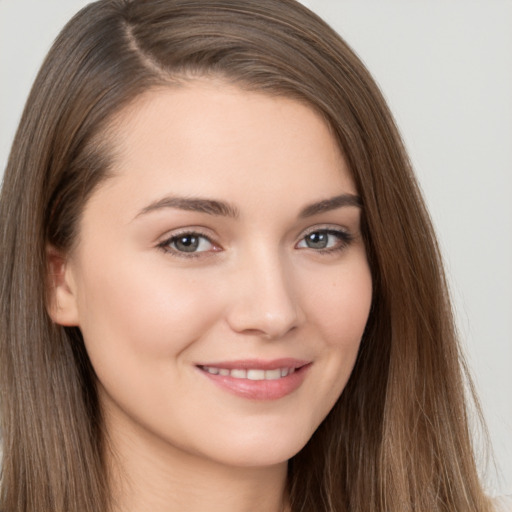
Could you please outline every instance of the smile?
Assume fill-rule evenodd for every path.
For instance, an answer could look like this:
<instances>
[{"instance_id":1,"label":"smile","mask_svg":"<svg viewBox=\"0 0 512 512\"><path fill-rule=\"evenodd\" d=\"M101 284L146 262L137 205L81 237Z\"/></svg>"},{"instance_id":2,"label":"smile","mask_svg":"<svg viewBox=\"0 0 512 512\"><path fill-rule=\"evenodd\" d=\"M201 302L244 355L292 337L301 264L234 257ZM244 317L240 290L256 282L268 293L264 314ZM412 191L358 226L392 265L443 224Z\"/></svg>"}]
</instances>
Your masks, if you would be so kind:
<instances>
[{"instance_id":1,"label":"smile","mask_svg":"<svg viewBox=\"0 0 512 512\"><path fill-rule=\"evenodd\" d=\"M228 376L237 379L246 379L255 381L268 380L276 380L287 376L295 372L296 368L295 367L289 368L288 367L269 370L259 369L235 369L221 368L210 366L202 366L201 369L213 375Z\"/></svg>"},{"instance_id":2,"label":"smile","mask_svg":"<svg viewBox=\"0 0 512 512\"><path fill-rule=\"evenodd\" d=\"M301 386L313 362L289 358L285 358L272 361L244 360L196 365L205 377L218 387L230 393L246 399L263 401L276 400L291 394Z\"/></svg>"}]
</instances>

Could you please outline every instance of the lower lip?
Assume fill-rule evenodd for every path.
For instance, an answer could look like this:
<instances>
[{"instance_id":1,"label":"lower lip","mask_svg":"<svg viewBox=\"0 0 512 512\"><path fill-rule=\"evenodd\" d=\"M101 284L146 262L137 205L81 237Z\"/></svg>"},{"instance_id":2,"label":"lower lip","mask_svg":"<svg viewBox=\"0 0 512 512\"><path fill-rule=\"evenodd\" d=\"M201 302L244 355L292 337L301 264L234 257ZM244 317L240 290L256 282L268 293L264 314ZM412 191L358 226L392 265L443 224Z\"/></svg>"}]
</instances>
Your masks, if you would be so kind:
<instances>
[{"instance_id":1,"label":"lower lip","mask_svg":"<svg viewBox=\"0 0 512 512\"><path fill-rule=\"evenodd\" d=\"M231 393L244 398L263 401L276 400L284 397L292 393L300 387L312 363L310 363L297 369L290 375L273 380L255 380L235 378L229 376L225 376L212 374L199 368L201 372L218 386Z\"/></svg>"}]
</instances>

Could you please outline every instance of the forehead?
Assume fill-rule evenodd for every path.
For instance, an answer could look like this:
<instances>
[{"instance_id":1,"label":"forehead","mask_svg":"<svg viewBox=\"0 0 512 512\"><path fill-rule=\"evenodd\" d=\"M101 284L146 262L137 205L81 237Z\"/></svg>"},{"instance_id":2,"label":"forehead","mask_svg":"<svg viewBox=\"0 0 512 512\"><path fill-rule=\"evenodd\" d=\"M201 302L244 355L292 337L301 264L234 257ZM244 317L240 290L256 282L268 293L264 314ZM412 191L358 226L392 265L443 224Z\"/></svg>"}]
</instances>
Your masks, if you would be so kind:
<instances>
[{"instance_id":1,"label":"forehead","mask_svg":"<svg viewBox=\"0 0 512 512\"><path fill-rule=\"evenodd\" d=\"M294 99L245 90L222 82L203 80L176 87L161 88L149 91L138 98L117 117L110 130L114 156L112 186L121 181L128 190L140 197L157 192L190 195L212 196L242 202L252 196L282 198L285 194L308 200L331 196L338 191L356 193L350 172L327 122L312 108Z\"/></svg>"}]
</instances>

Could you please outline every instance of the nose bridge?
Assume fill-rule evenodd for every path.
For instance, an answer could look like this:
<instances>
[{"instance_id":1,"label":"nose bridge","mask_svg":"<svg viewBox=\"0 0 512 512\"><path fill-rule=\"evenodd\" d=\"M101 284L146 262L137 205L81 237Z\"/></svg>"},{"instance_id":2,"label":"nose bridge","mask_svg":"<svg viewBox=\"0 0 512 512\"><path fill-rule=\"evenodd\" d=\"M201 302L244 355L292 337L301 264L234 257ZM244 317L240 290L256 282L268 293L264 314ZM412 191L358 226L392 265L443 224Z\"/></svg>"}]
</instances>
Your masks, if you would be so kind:
<instances>
[{"instance_id":1,"label":"nose bridge","mask_svg":"<svg viewBox=\"0 0 512 512\"><path fill-rule=\"evenodd\" d=\"M279 338L298 325L300 318L297 298L294 289L293 274L285 258L278 248L272 248L264 244L257 244L247 253L241 256L233 276L236 290L230 310L228 320L232 328L238 332L247 332L262 335L268 338Z\"/></svg>"}]
</instances>

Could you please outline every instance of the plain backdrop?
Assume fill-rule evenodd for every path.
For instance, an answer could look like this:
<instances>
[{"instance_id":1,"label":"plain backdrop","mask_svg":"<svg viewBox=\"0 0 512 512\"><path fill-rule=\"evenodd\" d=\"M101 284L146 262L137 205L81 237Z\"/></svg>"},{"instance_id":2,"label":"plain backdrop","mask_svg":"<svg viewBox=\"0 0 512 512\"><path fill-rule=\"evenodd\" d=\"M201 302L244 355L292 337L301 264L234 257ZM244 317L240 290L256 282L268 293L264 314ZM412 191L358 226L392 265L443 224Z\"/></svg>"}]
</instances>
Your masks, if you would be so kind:
<instances>
[{"instance_id":1,"label":"plain backdrop","mask_svg":"<svg viewBox=\"0 0 512 512\"><path fill-rule=\"evenodd\" d=\"M386 96L404 137L437 229L445 259L461 335L487 420L498 468L489 470L487 479L489 492L512 494L512 124L512 1L502 0L400 0L303 0L305 4L326 19L349 43L370 69ZM83 0L0 0L0 171L4 170L10 145L26 98L38 68L53 39L70 16L88 2Z\"/></svg>"}]
</instances>

